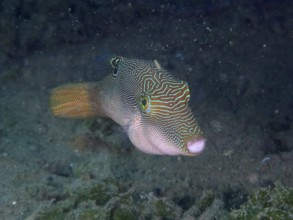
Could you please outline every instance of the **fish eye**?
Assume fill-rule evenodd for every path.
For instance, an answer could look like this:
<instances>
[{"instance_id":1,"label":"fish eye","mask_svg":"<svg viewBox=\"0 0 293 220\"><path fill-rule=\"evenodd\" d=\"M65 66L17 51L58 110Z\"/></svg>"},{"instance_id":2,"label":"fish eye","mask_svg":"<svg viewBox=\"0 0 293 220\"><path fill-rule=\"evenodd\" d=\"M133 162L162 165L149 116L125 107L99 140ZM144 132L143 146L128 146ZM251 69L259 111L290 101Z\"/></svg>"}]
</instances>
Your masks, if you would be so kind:
<instances>
[{"instance_id":1,"label":"fish eye","mask_svg":"<svg viewBox=\"0 0 293 220\"><path fill-rule=\"evenodd\" d=\"M148 112L150 111L149 98L148 96L142 95L140 98L140 106L143 111Z\"/></svg>"}]
</instances>

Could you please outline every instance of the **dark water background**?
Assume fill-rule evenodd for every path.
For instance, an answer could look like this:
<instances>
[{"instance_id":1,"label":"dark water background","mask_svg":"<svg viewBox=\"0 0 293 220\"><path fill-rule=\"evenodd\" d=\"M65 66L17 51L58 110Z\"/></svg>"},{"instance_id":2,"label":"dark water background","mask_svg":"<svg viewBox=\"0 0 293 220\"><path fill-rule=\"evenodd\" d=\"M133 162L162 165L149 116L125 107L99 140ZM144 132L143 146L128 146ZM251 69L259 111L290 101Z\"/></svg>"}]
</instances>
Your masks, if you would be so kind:
<instances>
[{"instance_id":1,"label":"dark water background","mask_svg":"<svg viewBox=\"0 0 293 220\"><path fill-rule=\"evenodd\" d=\"M261 187L275 186L278 181L287 188L293 186L293 127L293 5L292 1L257 0L251 1L240 0L156 1L109 1L95 0L79 1L1 0L0 5L0 208L0 219L200 219L229 219L231 209L237 209L246 202L251 192ZM86 81L99 81L111 70L107 60L113 55L150 60L157 59L163 67L179 78L187 81L191 90L191 106L208 140L206 152L196 158L155 156L143 154L135 149L116 125L110 120L89 121L57 119L52 116L48 107L49 90L64 83ZM286 212L292 215L292 206L287 207ZM205 199L209 202L203 207Z\"/></svg>"}]
</instances>

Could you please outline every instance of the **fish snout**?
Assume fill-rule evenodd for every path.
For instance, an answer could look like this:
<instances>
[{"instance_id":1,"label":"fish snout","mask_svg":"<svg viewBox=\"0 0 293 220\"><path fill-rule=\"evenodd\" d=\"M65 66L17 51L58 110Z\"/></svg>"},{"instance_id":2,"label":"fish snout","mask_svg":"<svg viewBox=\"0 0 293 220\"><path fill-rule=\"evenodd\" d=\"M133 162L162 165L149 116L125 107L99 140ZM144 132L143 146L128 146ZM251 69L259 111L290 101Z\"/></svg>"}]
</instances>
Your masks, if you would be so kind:
<instances>
[{"instance_id":1,"label":"fish snout","mask_svg":"<svg viewBox=\"0 0 293 220\"><path fill-rule=\"evenodd\" d=\"M186 140L186 148L190 154L194 156L199 154L202 153L205 147L206 141L207 140L202 137L192 136Z\"/></svg>"}]
</instances>

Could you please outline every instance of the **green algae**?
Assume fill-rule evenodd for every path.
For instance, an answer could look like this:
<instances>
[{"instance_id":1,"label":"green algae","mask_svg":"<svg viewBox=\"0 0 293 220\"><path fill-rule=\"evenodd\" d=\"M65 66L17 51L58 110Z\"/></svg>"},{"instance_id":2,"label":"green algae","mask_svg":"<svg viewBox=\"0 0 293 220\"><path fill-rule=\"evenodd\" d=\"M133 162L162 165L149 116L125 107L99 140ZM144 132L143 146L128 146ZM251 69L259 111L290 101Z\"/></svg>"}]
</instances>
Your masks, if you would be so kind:
<instances>
[{"instance_id":1,"label":"green algae","mask_svg":"<svg viewBox=\"0 0 293 220\"><path fill-rule=\"evenodd\" d=\"M75 219L88 220L92 219L107 220L127 219L132 220L136 219L135 215L136 211L136 206L131 194L125 191L125 187L121 187L120 183L111 179L107 179L89 187L72 190L73 189L67 189L66 196L59 200L54 201L47 206L42 208L34 213L32 218L40 220L65 219ZM33 193L34 197L35 193Z\"/></svg>"},{"instance_id":2,"label":"green algae","mask_svg":"<svg viewBox=\"0 0 293 220\"><path fill-rule=\"evenodd\" d=\"M77 193L76 202L79 203L83 201L91 200L95 201L95 204L99 206L103 206L104 205L111 199L111 194L110 196L109 192L105 186L106 185L101 184L97 184L91 188L84 191L82 189L82 191Z\"/></svg>"},{"instance_id":3,"label":"green algae","mask_svg":"<svg viewBox=\"0 0 293 220\"><path fill-rule=\"evenodd\" d=\"M126 219L132 220L140 218L143 219L163 219L165 220L178 219L183 216L182 209L171 201L164 198L157 198L151 195L139 196L124 186L119 182L112 179L108 179L84 188L72 190L68 189L63 191L64 197L60 198L49 205L37 211L35 219L43 220L60 219L76 219L89 220L93 219L108 220L122 220ZM260 188L253 191L249 196L248 201L240 206L240 209L234 210L230 213L225 209L222 201L216 198L214 193L210 191L203 192L202 197L195 203L195 207L202 212L195 215L204 218L210 218L211 216L221 219L232 219L236 220L257 219L267 220L274 219L293 219L293 189L284 187L279 182L274 187ZM190 215L194 217L195 213Z\"/></svg>"},{"instance_id":4,"label":"green algae","mask_svg":"<svg viewBox=\"0 0 293 220\"><path fill-rule=\"evenodd\" d=\"M42 220L64 220L67 215L69 212L74 206L74 202L69 200L66 200L61 202L57 205L46 208L41 209L36 215L37 216L33 219Z\"/></svg>"},{"instance_id":5,"label":"green algae","mask_svg":"<svg viewBox=\"0 0 293 220\"><path fill-rule=\"evenodd\" d=\"M61 219L70 219L70 216L74 215L74 219L106 219L107 215L109 215L107 208L103 209L107 204L111 198L116 196L115 192L118 191L111 185L106 185L103 181L87 188L74 190L68 190L67 196L64 200L58 201L48 207L42 208L37 214L36 219L42 220ZM79 209L78 213L74 212Z\"/></svg>"},{"instance_id":6,"label":"green algae","mask_svg":"<svg viewBox=\"0 0 293 220\"><path fill-rule=\"evenodd\" d=\"M293 219L293 188L287 188L280 184L281 183L276 183L275 187L260 188L252 192L248 200L245 204L241 205L240 209L231 211L231 218L236 220L253 219L260 219L264 220L277 219Z\"/></svg>"},{"instance_id":7,"label":"green algae","mask_svg":"<svg viewBox=\"0 0 293 220\"><path fill-rule=\"evenodd\" d=\"M64 220L66 215L67 214L62 211L64 210L57 209L53 209L42 213L40 213L39 217L36 219L41 220Z\"/></svg>"},{"instance_id":8,"label":"green algae","mask_svg":"<svg viewBox=\"0 0 293 220\"><path fill-rule=\"evenodd\" d=\"M137 219L131 211L127 209L119 208L117 208L113 210L111 215L110 220L133 220Z\"/></svg>"},{"instance_id":9,"label":"green algae","mask_svg":"<svg viewBox=\"0 0 293 220\"><path fill-rule=\"evenodd\" d=\"M157 200L155 204L156 211L156 215L159 217L163 218L164 219L174 219L175 215L175 213L173 213L173 207L171 205L164 201L160 199L161 200Z\"/></svg>"},{"instance_id":10,"label":"green algae","mask_svg":"<svg viewBox=\"0 0 293 220\"><path fill-rule=\"evenodd\" d=\"M102 211L104 210L98 209L84 209L86 210L82 210L77 218L83 220L89 220L100 219L104 219L106 218L105 214L107 214Z\"/></svg>"},{"instance_id":11,"label":"green algae","mask_svg":"<svg viewBox=\"0 0 293 220\"><path fill-rule=\"evenodd\" d=\"M169 212L168 207L162 200L158 200L156 203L156 211L159 216L164 217L168 216Z\"/></svg>"},{"instance_id":12,"label":"green algae","mask_svg":"<svg viewBox=\"0 0 293 220\"><path fill-rule=\"evenodd\" d=\"M215 198L215 196L213 192L211 191L204 191L201 197L197 203L197 207L202 211L203 211L208 207L210 207L213 202Z\"/></svg>"}]
</instances>

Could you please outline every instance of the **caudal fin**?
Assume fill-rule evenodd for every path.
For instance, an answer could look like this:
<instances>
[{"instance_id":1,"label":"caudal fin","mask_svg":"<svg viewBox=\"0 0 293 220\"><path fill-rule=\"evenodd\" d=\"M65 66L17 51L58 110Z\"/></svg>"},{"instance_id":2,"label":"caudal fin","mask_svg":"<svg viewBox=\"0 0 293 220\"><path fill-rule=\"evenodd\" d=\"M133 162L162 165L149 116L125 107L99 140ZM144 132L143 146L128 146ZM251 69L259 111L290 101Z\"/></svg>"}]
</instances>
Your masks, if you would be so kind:
<instances>
[{"instance_id":1,"label":"caudal fin","mask_svg":"<svg viewBox=\"0 0 293 220\"><path fill-rule=\"evenodd\" d=\"M80 83L76 84L69 84L58 87L51 90L50 103L50 108L53 114L53 115L61 117L78 118L84 118L98 116L104 116L100 105L98 96L99 92L98 84L90 83Z\"/></svg>"}]
</instances>

